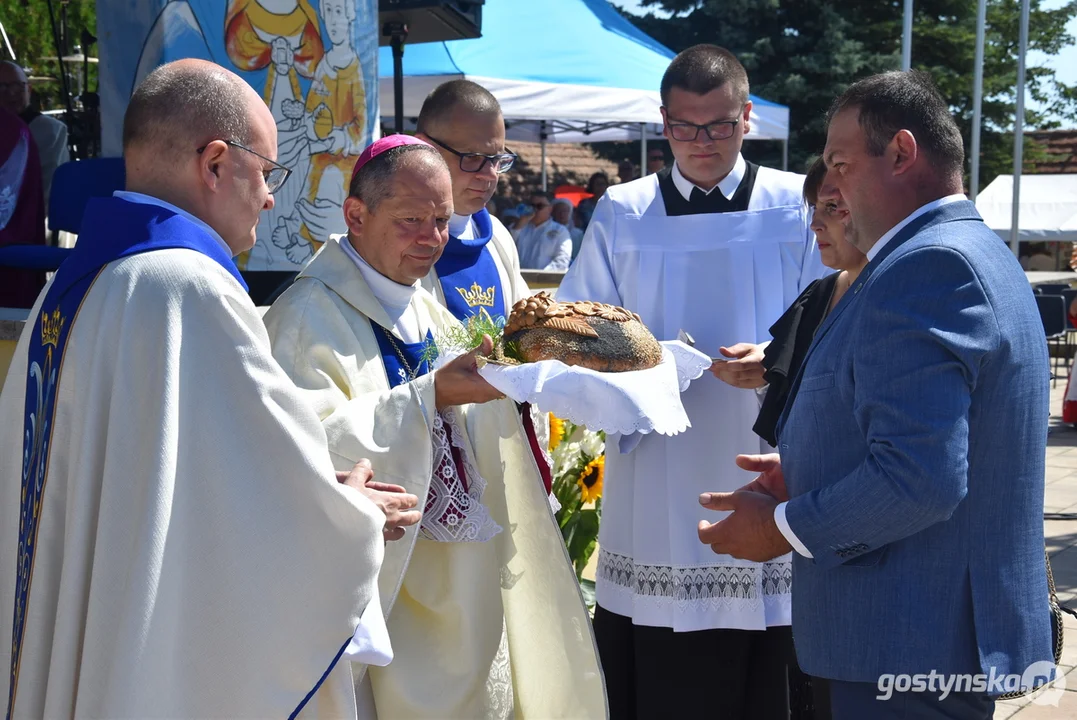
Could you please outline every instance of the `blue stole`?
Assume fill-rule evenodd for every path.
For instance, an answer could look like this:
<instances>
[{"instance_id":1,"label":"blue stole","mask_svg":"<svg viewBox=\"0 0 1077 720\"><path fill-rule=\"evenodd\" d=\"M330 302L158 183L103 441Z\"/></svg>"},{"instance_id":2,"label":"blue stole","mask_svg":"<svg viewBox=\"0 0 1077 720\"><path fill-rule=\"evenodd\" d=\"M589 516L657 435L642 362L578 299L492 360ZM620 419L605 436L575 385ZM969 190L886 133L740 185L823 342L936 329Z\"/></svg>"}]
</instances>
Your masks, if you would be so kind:
<instances>
[{"instance_id":1,"label":"blue stole","mask_svg":"<svg viewBox=\"0 0 1077 720\"><path fill-rule=\"evenodd\" d=\"M407 383L416 378L428 374L432 368L427 360L421 360L426 345L433 342L432 332L428 331L425 342L406 343L399 339L391 336L391 332L383 328L376 323L370 322L379 347L388 381L391 388ZM410 375L413 370L416 376Z\"/></svg>"},{"instance_id":2,"label":"blue stole","mask_svg":"<svg viewBox=\"0 0 1077 720\"><path fill-rule=\"evenodd\" d=\"M24 417L22 493L8 706L6 716L10 720L15 698L28 600L48 467L56 394L66 343L82 302L102 269L115 260L150 251L174 248L186 248L206 255L227 270L246 291L246 285L230 256L216 239L196 223L163 207L109 197L91 199L87 204L76 246L59 268L40 309L40 317L34 320L28 353L28 371Z\"/></svg>"},{"instance_id":3,"label":"blue stole","mask_svg":"<svg viewBox=\"0 0 1077 720\"><path fill-rule=\"evenodd\" d=\"M472 216L478 231L478 237L466 240L451 236L435 268L442 287L447 308L457 319L464 321L484 310L494 319L507 317L500 276L488 245L493 236L492 220L484 208Z\"/></svg>"}]
</instances>

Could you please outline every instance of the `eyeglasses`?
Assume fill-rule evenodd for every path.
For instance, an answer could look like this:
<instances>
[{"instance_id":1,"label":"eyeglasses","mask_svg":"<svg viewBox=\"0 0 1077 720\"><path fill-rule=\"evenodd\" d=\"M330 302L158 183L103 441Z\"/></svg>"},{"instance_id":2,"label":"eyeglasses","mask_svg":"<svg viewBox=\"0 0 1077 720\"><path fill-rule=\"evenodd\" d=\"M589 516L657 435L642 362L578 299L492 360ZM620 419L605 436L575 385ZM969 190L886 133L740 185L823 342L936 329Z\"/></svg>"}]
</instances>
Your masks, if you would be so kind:
<instances>
[{"instance_id":1,"label":"eyeglasses","mask_svg":"<svg viewBox=\"0 0 1077 720\"><path fill-rule=\"evenodd\" d=\"M551 206L549 202L540 202L538 203L533 203L532 206L534 210L541 210Z\"/></svg>"},{"instance_id":2,"label":"eyeglasses","mask_svg":"<svg viewBox=\"0 0 1077 720\"><path fill-rule=\"evenodd\" d=\"M20 81L12 81L10 82L6 82L0 83L0 91L7 91L18 90L26 87L28 83Z\"/></svg>"},{"instance_id":3,"label":"eyeglasses","mask_svg":"<svg viewBox=\"0 0 1077 720\"><path fill-rule=\"evenodd\" d=\"M691 123L667 121L666 125L673 139L680 142L691 142L696 140L700 129L704 131L709 139L713 141L727 139L734 134L734 130L740 121L740 117L731 121L719 121L701 125Z\"/></svg>"},{"instance_id":4,"label":"eyeglasses","mask_svg":"<svg viewBox=\"0 0 1077 720\"><path fill-rule=\"evenodd\" d=\"M517 158L516 154L509 152L491 155L470 152L466 153L460 152L444 143L430 136L425 136L430 140L442 148L459 157L459 166L462 171L470 173L480 172L485 166L487 162L491 164L497 174L503 174L511 168Z\"/></svg>"},{"instance_id":5,"label":"eyeglasses","mask_svg":"<svg viewBox=\"0 0 1077 720\"><path fill-rule=\"evenodd\" d=\"M264 181L270 194L274 193L281 188L292 172L290 169L271 159L264 156L237 142L229 140L222 140L225 144L245 151L263 160L273 166L268 169L262 171ZM196 149L199 154L203 153L208 144Z\"/></svg>"}]
</instances>

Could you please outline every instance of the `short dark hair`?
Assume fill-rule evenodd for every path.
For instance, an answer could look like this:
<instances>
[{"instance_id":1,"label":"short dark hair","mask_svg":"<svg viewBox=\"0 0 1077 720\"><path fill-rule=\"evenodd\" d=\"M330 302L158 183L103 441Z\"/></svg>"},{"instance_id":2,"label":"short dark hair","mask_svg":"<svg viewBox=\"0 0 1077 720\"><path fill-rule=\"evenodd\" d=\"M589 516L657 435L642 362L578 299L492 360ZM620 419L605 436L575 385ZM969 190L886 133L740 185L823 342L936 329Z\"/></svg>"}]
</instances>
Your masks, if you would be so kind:
<instances>
[{"instance_id":1,"label":"short dark hair","mask_svg":"<svg viewBox=\"0 0 1077 720\"><path fill-rule=\"evenodd\" d=\"M421 159L442 166L448 173L448 168L439 152L430 145L409 144L394 147L376 156L361 167L352 179L348 194L362 201L370 211L374 212L379 204L391 195L393 175L408 162Z\"/></svg>"},{"instance_id":2,"label":"short dark hair","mask_svg":"<svg viewBox=\"0 0 1077 720\"><path fill-rule=\"evenodd\" d=\"M607 188L610 184L608 175L605 172L599 171L592 174L589 179L587 185L587 192L594 194L594 185L596 181L600 179L606 182Z\"/></svg>"},{"instance_id":3,"label":"short dark hair","mask_svg":"<svg viewBox=\"0 0 1077 720\"><path fill-rule=\"evenodd\" d=\"M234 141L245 145L251 142L252 128L247 87L240 78L222 68L207 64L180 61L159 66L139 84L132 95L124 115L122 143L125 153L138 144L149 144L156 153L169 153L195 149L195 145L217 139Z\"/></svg>"},{"instance_id":4,"label":"short dark hair","mask_svg":"<svg viewBox=\"0 0 1077 720\"><path fill-rule=\"evenodd\" d=\"M555 193L539 189L530 193L529 197L532 198L540 196L544 198L552 204L556 198Z\"/></svg>"},{"instance_id":5,"label":"short dark hair","mask_svg":"<svg viewBox=\"0 0 1077 720\"><path fill-rule=\"evenodd\" d=\"M881 156L895 135L902 129L910 131L936 170L949 175L963 173L964 149L962 137L948 105L936 88L929 74L921 71L891 71L859 80L834 101L827 114L828 125L837 114L847 109L859 109L858 122L865 135L868 151L875 156Z\"/></svg>"},{"instance_id":6,"label":"short dark hair","mask_svg":"<svg viewBox=\"0 0 1077 720\"><path fill-rule=\"evenodd\" d=\"M734 54L727 50L718 46L709 44L699 44L682 51L673 59L663 75L660 87L661 102L667 106L670 90L675 87L700 95L706 94L729 83L733 85L737 97L743 104L749 100L749 85L747 73Z\"/></svg>"},{"instance_id":7,"label":"short dark hair","mask_svg":"<svg viewBox=\"0 0 1077 720\"><path fill-rule=\"evenodd\" d=\"M462 79L458 79L442 83L430 93L423 102L417 122L417 131L426 134L436 132L435 127L447 120L455 108L459 106L478 114L501 114L501 108L496 98L487 90L474 82Z\"/></svg>"},{"instance_id":8,"label":"short dark hair","mask_svg":"<svg viewBox=\"0 0 1077 720\"><path fill-rule=\"evenodd\" d=\"M811 164L808 169L803 184L803 196L810 205L814 205L817 203L820 190L827 173L827 168L822 157L817 157Z\"/></svg>"}]
</instances>

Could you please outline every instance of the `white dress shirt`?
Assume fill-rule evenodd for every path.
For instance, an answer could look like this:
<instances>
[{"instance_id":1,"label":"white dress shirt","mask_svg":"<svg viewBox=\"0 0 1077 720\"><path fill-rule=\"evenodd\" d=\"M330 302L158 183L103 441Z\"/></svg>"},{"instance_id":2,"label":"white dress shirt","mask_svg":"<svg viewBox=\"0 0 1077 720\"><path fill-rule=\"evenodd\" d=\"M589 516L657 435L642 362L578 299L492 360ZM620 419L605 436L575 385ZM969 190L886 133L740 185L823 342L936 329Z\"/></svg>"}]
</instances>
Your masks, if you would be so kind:
<instances>
[{"instance_id":1,"label":"white dress shirt","mask_svg":"<svg viewBox=\"0 0 1077 720\"><path fill-rule=\"evenodd\" d=\"M517 241L521 269L554 270L567 270L571 262L572 243L568 228L550 218L538 225L530 223L520 230Z\"/></svg>"},{"instance_id":2,"label":"white dress shirt","mask_svg":"<svg viewBox=\"0 0 1077 720\"><path fill-rule=\"evenodd\" d=\"M872 261L895 236L912 221L926 213L949 204L968 199L962 194L953 194L925 204L906 217L887 232L870 248L866 254L868 262ZM809 559L814 557L792 530L786 517L786 501L777 505L774 512L775 521L779 530L797 553Z\"/></svg>"}]
</instances>

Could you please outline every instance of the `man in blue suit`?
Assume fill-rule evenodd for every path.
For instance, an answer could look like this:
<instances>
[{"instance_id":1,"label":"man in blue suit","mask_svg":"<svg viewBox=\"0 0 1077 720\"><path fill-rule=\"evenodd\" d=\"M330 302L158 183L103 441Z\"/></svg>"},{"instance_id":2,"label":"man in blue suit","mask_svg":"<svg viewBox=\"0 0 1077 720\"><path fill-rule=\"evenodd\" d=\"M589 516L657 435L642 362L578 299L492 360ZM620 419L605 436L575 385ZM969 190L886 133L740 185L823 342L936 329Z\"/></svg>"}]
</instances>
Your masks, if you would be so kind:
<instances>
[{"instance_id":1,"label":"man in blue suit","mask_svg":"<svg viewBox=\"0 0 1077 720\"><path fill-rule=\"evenodd\" d=\"M848 208L850 239L869 256L869 264L818 330L778 427L779 456L740 456L736 463L761 475L736 493L702 495L704 506L733 513L717 524L700 523L699 537L718 552L762 562L794 549L793 633L798 660L807 673L830 680L834 718L990 718L995 695L1040 683L1053 672L1042 520L1050 371L1043 332L1032 293L1017 261L962 194L963 139L946 104L925 74L894 72L868 78L851 86L830 109L825 154L828 180Z\"/></svg>"}]
</instances>

